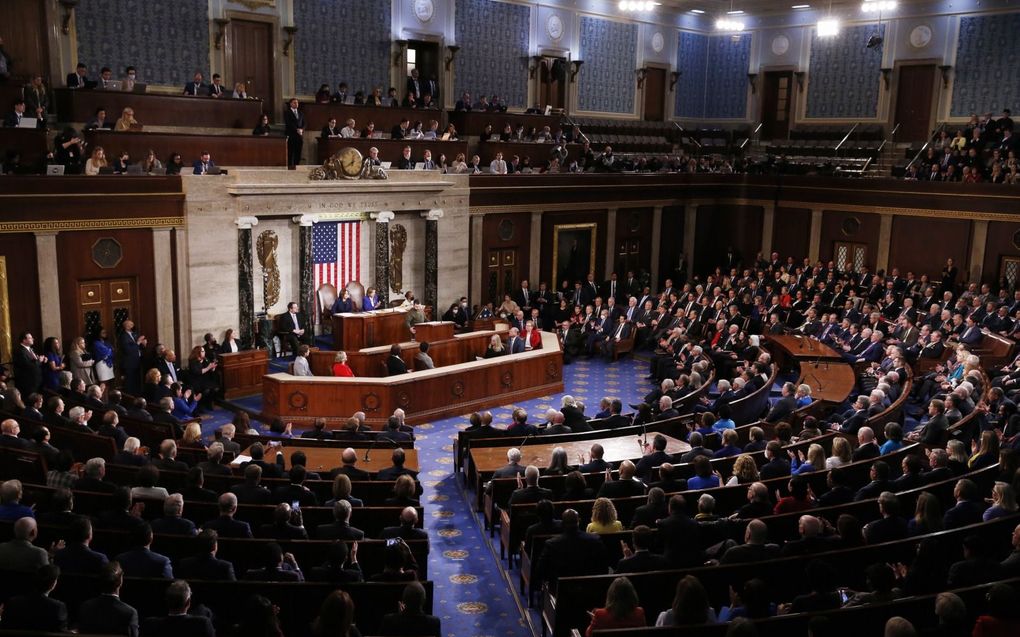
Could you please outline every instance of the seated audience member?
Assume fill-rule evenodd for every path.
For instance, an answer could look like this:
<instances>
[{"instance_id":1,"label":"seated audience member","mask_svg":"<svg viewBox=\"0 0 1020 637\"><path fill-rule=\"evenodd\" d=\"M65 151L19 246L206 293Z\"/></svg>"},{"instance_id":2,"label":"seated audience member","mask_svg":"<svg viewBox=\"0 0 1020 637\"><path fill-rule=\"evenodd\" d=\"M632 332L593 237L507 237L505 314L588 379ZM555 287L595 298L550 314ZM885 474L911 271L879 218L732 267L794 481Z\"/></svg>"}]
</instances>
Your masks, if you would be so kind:
<instances>
[{"instance_id":1,"label":"seated audience member","mask_svg":"<svg viewBox=\"0 0 1020 637\"><path fill-rule=\"evenodd\" d=\"M398 526L385 527L382 531L380 537L383 539L399 538L405 541L422 540L426 540L426 546L428 546L428 533L421 528L417 528L419 518L416 509L412 507L406 507L400 513Z\"/></svg>"},{"instance_id":2,"label":"seated audience member","mask_svg":"<svg viewBox=\"0 0 1020 637\"><path fill-rule=\"evenodd\" d=\"M304 576L292 553L284 553L280 545L274 541L262 546L263 556L263 567L250 569L245 574L243 579L252 581L275 582L299 582L304 581Z\"/></svg>"},{"instance_id":3,"label":"seated audience member","mask_svg":"<svg viewBox=\"0 0 1020 637\"><path fill-rule=\"evenodd\" d=\"M412 582L406 585L402 594L398 612L385 615L382 618L379 631L381 635L398 637L410 634L435 637L441 637L440 620L437 616L425 614L424 607L426 596L424 587L419 582ZM341 634L339 633L321 633L325 634Z\"/></svg>"},{"instance_id":4,"label":"seated audience member","mask_svg":"<svg viewBox=\"0 0 1020 637\"><path fill-rule=\"evenodd\" d=\"M218 170L218 168L212 160L211 155L209 151L201 151L200 158L193 163L193 175L205 175L210 173L211 171Z\"/></svg>"},{"instance_id":5,"label":"seated audience member","mask_svg":"<svg viewBox=\"0 0 1020 637\"><path fill-rule=\"evenodd\" d=\"M956 483L953 494L957 504L945 512L943 520L943 527L948 530L981 522L983 514L988 507L981 497L977 485L969 479L961 479Z\"/></svg>"},{"instance_id":6,"label":"seated audience member","mask_svg":"<svg viewBox=\"0 0 1020 637\"><path fill-rule=\"evenodd\" d=\"M315 532L315 539L328 540L358 541L364 539L364 532L354 527L350 526L349 521L352 510L352 504L346 500L338 499L333 505L334 522L317 525Z\"/></svg>"},{"instance_id":7,"label":"seated audience member","mask_svg":"<svg viewBox=\"0 0 1020 637\"><path fill-rule=\"evenodd\" d=\"M208 86L203 81L203 74L200 72L196 72L193 77L193 81L187 84L184 89L183 94L190 96L204 96L208 95Z\"/></svg>"},{"instance_id":8,"label":"seated audience member","mask_svg":"<svg viewBox=\"0 0 1020 637\"><path fill-rule=\"evenodd\" d=\"M1002 567L999 561L990 557L986 540L976 535L971 535L963 538L963 560L955 563L950 567L947 583L951 588L964 588L1002 579Z\"/></svg>"},{"instance_id":9,"label":"seated audience member","mask_svg":"<svg viewBox=\"0 0 1020 637\"><path fill-rule=\"evenodd\" d=\"M0 521L14 522L24 517L35 518L35 513L32 508L21 504L23 486L20 480L14 479L3 482L0 486Z\"/></svg>"},{"instance_id":10,"label":"seated audience member","mask_svg":"<svg viewBox=\"0 0 1020 637\"><path fill-rule=\"evenodd\" d=\"M249 523L233 519L237 511L238 501L237 496L232 493L226 493L219 496L218 503L219 517L203 524L203 530L208 529L216 531L219 537L230 538L253 538Z\"/></svg>"},{"instance_id":11,"label":"seated audience member","mask_svg":"<svg viewBox=\"0 0 1020 637\"><path fill-rule=\"evenodd\" d=\"M191 607L191 588L185 580L175 580L166 590L165 597L168 614L162 617L149 617L142 622L140 634L155 637L174 637L186 635L198 637L215 637L216 632L210 619L204 615L194 615L187 613Z\"/></svg>"},{"instance_id":12,"label":"seated audience member","mask_svg":"<svg viewBox=\"0 0 1020 637\"><path fill-rule=\"evenodd\" d=\"M13 539L0 544L0 563L6 571L32 574L37 572L40 568L49 564L49 557L46 550L33 544L38 536L38 529L36 521L33 517L22 517L13 523Z\"/></svg>"},{"instance_id":13,"label":"seated audience member","mask_svg":"<svg viewBox=\"0 0 1020 637\"><path fill-rule=\"evenodd\" d=\"M122 567L126 576L131 577L143 577L173 579L173 574L169 558L150 550L153 539L153 529L147 522L142 522L129 534L129 540L134 547L116 556L116 560Z\"/></svg>"},{"instance_id":14,"label":"seated audience member","mask_svg":"<svg viewBox=\"0 0 1020 637\"><path fill-rule=\"evenodd\" d=\"M536 575L539 582L547 582L553 585L562 577L583 575L606 574L608 565L605 547L598 536L580 531L578 513L572 509L567 509L562 516L562 533L546 542L536 568Z\"/></svg>"},{"instance_id":15,"label":"seated audience member","mask_svg":"<svg viewBox=\"0 0 1020 637\"><path fill-rule=\"evenodd\" d=\"M413 480L417 479L417 472L404 467L406 455L404 450L398 447L393 450L391 456L391 466L379 470L376 475L376 480L383 481L392 481L396 480L401 476L408 476Z\"/></svg>"},{"instance_id":16,"label":"seated audience member","mask_svg":"<svg viewBox=\"0 0 1020 637\"><path fill-rule=\"evenodd\" d=\"M122 115L117 121L113 129L120 132L137 131L142 130L142 125L135 119L133 109L129 107L125 107L122 111Z\"/></svg>"},{"instance_id":17,"label":"seated audience member","mask_svg":"<svg viewBox=\"0 0 1020 637\"><path fill-rule=\"evenodd\" d=\"M692 575L688 575L678 580L672 607L660 613L655 623L656 627L675 626L681 626L693 624L713 624L718 622L716 614L709 602L708 595L704 587L698 579Z\"/></svg>"},{"instance_id":18,"label":"seated audience member","mask_svg":"<svg viewBox=\"0 0 1020 637\"><path fill-rule=\"evenodd\" d=\"M235 581L236 578L232 562L219 559L215 556L218 550L218 533L211 529L204 529L198 534L197 541L198 554L181 560L176 568L177 575L183 578L218 581Z\"/></svg>"},{"instance_id":19,"label":"seated audience member","mask_svg":"<svg viewBox=\"0 0 1020 637\"><path fill-rule=\"evenodd\" d=\"M609 586L606 597L606 603L604 608L595 609L591 616L591 622L585 633L586 637L590 637L595 630L644 627L646 623L644 611L640 604L637 593L629 579L625 577L618 577Z\"/></svg>"},{"instance_id":20,"label":"seated audience member","mask_svg":"<svg viewBox=\"0 0 1020 637\"><path fill-rule=\"evenodd\" d=\"M273 133L272 126L269 120L269 116L266 114L262 114L259 121L252 131L252 135L266 137Z\"/></svg>"},{"instance_id":21,"label":"seated audience member","mask_svg":"<svg viewBox=\"0 0 1020 637\"><path fill-rule=\"evenodd\" d=\"M246 84L242 82L235 83L235 86L232 95L232 99L248 99L249 97L246 90Z\"/></svg>"},{"instance_id":22,"label":"seated audience member","mask_svg":"<svg viewBox=\"0 0 1020 637\"><path fill-rule=\"evenodd\" d=\"M60 575L60 570L57 566L48 564L39 568L32 576L28 586L32 592L19 594L10 598L4 603L2 627L7 630L66 632L68 617L67 608L62 601L50 598L50 595L56 586Z\"/></svg>"},{"instance_id":23,"label":"seated audience member","mask_svg":"<svg viewBox=\"0 0 1020 637\"><path fill-rule=\"evenodd\" d=\"M98 586L99 595L83 602L78 611L78 630L82 633L99 634L137 635L139 627L139 620L137 612L134 608L120 600L119 594L122 586L124 574L119 564L113 561L91 572L100 574Z\"/></svg>"}]
</instances>

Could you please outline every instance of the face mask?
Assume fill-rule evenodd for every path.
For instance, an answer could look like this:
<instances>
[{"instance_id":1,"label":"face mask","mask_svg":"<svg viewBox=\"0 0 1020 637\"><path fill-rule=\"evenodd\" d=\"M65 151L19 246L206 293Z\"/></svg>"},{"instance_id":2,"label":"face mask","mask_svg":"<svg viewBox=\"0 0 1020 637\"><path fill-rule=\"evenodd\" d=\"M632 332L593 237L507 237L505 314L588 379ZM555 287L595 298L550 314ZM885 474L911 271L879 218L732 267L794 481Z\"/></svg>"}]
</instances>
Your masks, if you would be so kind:
<instances>
[{"instance_id":1,"label":"face mask","mask_svg":"<svg viewBox=\"0 0 1020 637\"><path fill-rule=\"evenodd\" d=\"M135 80L136 76L136 74L132 73L127 76L129 80Z\"/></svg>"}]
</instances>

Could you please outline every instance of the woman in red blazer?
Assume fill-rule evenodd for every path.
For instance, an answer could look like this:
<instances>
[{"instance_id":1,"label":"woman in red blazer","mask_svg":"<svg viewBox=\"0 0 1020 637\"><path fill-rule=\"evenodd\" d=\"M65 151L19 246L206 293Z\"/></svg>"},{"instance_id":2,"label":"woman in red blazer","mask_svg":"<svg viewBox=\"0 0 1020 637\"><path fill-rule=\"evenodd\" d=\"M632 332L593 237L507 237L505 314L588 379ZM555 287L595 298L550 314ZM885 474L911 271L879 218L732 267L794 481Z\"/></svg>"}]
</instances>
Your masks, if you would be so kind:
<instances>
[{"instance_id":1,"label":"woman in red blazer","mask_svg":"<svg viewBox=\"0 0 1020 637\"><path fill-rule=\"evenodd\" d=\"M630 581L625 577L621 577L614 580L608 589L605 608L596 609L591 615L592 619L586 633L586 637L591 637L593 631L598 630L622 628L638 628L647 626L643 609L639 604L637 593Z\"/></svg>"},{"instance_id":2,"label":"woman in red blazer","mask_svg":"<svg viewBox=\"0 0 1020 637\"><path fill-rule=\"evenodd\" d=\"M525 324L525 328L524 332L521 336L529 346L527 349L539 349L541 346L541 337L539 330L535 329L533 322L529 320Z\"/></svg>"},{"instance_id":3,"label":"woman in red blazer","mask_svg":"<svg viewBox=\"0 0 1020 637\"><path fill-rule=\"evenodd\" d=\"M344 351L340 351L336 354L332 370L333 377L354 377L354 373L347 363L347 356Z\"/></svg>"}]
</instances>

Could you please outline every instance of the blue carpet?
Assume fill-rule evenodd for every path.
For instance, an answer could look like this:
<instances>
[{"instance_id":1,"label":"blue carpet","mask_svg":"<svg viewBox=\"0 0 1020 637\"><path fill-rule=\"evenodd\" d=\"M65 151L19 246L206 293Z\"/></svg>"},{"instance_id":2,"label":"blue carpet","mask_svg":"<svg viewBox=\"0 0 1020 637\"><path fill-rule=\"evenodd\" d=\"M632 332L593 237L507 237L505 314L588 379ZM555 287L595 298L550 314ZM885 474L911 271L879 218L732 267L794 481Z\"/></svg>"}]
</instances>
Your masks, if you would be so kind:
<instances>
[{"instance_id":1,"label":"blue carpet","mask_svg":"<svg viewBox=\"0 0 1020 637\"><path fill-rule=\"evenodd\" d=\"M540 617L536 611L528 611L526 601L517 594L517 572L509 573L499 559L499 538L490 539L473 509L473 493L466 491L453 472L453 445L457 430L468 427L467 415L417 425L416 432L418 453L426 514L424 524L432 542L429 569L435 588L435 614L441 617L444 635L484 637L528 637L540 634ZM565 392L584 402L587 415L595 414L601 397L620 398L625 404L637 402L654 386L641 379L647 372L647 362L626 358L610 365L599 359L581 360L564 367ZM533 422L538 422L546 409L559 406L562 393L491 409L496 424L506 425L514 408L521 407L529 413ZM231 411L217 408L213 418L203 422L204 433L210 436L214 429L230 419ZM261 396L253 396L230 401L238 408L256 412L261 408Z\"/></svg>"}]
</instances>

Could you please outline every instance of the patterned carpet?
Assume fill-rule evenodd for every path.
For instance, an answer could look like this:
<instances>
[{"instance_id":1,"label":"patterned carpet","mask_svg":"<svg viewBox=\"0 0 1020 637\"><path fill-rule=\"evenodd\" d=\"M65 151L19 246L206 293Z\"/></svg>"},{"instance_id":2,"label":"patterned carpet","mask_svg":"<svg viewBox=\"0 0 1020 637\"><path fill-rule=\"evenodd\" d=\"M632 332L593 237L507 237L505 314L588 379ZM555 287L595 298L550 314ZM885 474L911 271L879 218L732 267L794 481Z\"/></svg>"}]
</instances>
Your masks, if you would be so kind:
<instances>
[{"instance_id":1,"label":"patterned carpet","mask_svg":"<svg viewBox=\"0 0 1020 637\"><path fill-rule=\"evenodd\" d=\"M541 634L538 613L527 611L526 602L517 594L516 571L508 574L500 562L498 536L490 541L472 507L473 494L465 490L453 473L453 445L457 430L468 427L467 415L418 425L416 435L426 511L425 525L432 542L429 571L435 587L434 613L442 619L443 634L453 637L527 637ZM647 372L647 364L628 357L610 365L599 359L581 360L564 367L565 391L585 403L587 415L595 414L601 397L620 398L625 404L637 402L652 386L641 379ZM496 424L507 424L513 409L521 407L527 410L533 423L541 421L541 414L550 407L559 407L563 393L491 409ZM230 420L232 413L219 407L203 424L204 433L211 438L213 429ZM258 411L261 398L251 397L235 401L233 406ZM277 359L271 364L275 368L286 365L286 359Z\"/></svg>"}]
</instances>

